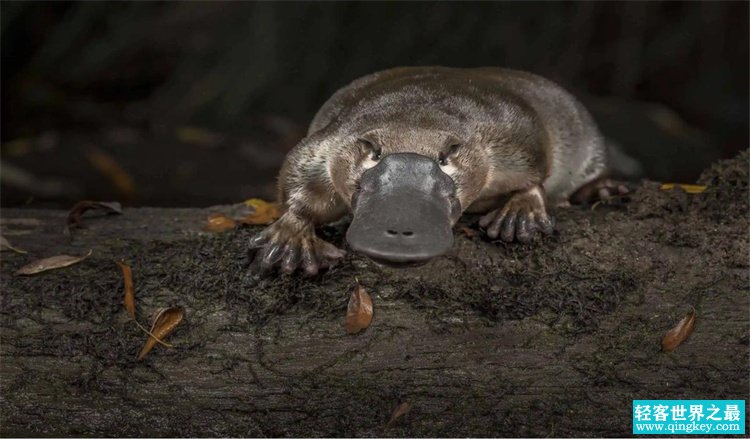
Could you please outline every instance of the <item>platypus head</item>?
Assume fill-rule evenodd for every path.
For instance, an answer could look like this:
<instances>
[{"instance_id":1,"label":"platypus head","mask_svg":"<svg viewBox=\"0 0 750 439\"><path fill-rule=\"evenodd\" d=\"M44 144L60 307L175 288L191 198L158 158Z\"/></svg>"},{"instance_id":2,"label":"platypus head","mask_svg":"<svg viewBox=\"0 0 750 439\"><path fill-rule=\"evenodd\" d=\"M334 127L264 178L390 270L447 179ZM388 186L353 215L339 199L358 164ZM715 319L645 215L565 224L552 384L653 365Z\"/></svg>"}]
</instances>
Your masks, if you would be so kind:
<instances>
[{"instance_id":1,"label":"platypus head","mask_svg":"<svg viewBox=\"0 0 750 439\"><path fill-rule=\"evenodd\" d=\"M456 183L441 169L437 162L428 157L413 153L397 153L384 156L378 164L363 173L359 186L352 199L353 219L347 233L347 240L353 249L384 265L399 266L418 265L446 252L453 244L452 226L461 214L462 209L456 194Z\"/></svg>"}]
</instances>

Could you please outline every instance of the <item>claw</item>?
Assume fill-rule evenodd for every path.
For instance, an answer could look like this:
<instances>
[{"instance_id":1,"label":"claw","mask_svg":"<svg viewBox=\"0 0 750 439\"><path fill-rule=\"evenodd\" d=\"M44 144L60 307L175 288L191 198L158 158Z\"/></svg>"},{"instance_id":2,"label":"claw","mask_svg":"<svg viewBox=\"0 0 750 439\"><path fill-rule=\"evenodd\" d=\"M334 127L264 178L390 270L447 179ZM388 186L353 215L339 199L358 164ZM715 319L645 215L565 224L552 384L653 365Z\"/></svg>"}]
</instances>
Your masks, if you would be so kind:
<instances>
[{"instance_id":1,"label":"claw","mask_svg":"<svg viewBox=\"0 0 750 439\"><path fill-rule=\"evenodd\" d=\"M299 265L300 259L300 248L296 246L287 245L282 261L281 268L285 273L293 273Z\"/></svg>"},{"instance_id":2,"label":"claw","mask_svg":"<svg viewBox=\"0 0 750 439\"><path fill-rule=\"evenodd\" d=\"M554 231L554 223L548 215L544 214L538 221L537 219L537 224L542 232L546 235L551 235Z\"/></svg>"},{"instance_id":3,"label":"claw","mask_svg":"<svg viewBox=\"0 0 750 439\"><path fill-rule=\"evenodd\" d=\"M516 222L516 238L521 242L528 242L534 229L533 224L530 219L529 215L521 215Z\"/></svg>"},{"instance_id":4,"label":"claw","mask_svg":"<svg viewBox=\"0 0 750 439\"><path fill-rule=\"evenodd\" d=\"M536 187L523 192L519 192L510 199L504 207L487 214L480 219L479 225L486 229L487 236L495 240L499 236L501 240L508 242L515 240L522 242L529 242L538 232L548 235L553 232L553 223L546 212L544 201L540 188Z\"/></svg>"},{"instance_id":5,"label":"claw","mask_svg":"<svg viewBox=\"0 0 750 439\"><path fill-rule=\"evenodd\" d=\"M269 271L283 256L283 250L282 246L278 245L271 245L266 247L262 255L258 255L261 257L260 267L263 272Z\"/></svg>"},{"instance_id":6,"label":"claw","mask_svg":"<svg viewBox=\"0 0 750 439\"><path fill-rule=\"evenodd\" d=\"M621 181L605 178L601 178L586 184L569 197L571 202L578 203L590 203L598 201L608 201L618 196L623 196L629 194L630 190Z\"/></svg>"},{"instance_id":7,"label":"claw","mask_svg":"<svg viewBox=\"0 0 750 439\"><path fill-rule=\"evenodd\" d=\"M320 269L330 267L337 260L344 256L345 252L330 244L316 237L312 225L307 228L300 228L297 222L285 223L282 218L261 233L251 238L248 244L249 251L252 261L249 265L249 271L262 276L273 272L275 267L286 273L292 273L299 269L309 276L317 274Z\"/></svg>"},{"instance_id":8,"label":"claw","mask_svg":"<svg viewBox=\"0 0 750 439\"><path fill-rule=\"evenodd\" d=\"M493 212L487 213L488 214L482 216L479 221L479 226L482 228L487 228L488 225L494 220L496 216L496 211L491 211Z\"/></svg>"},{"instance_id":9,"label":"claw","mask_svg":"<svg viewBox=\"0 0 750 439\"><path fill-rule=\"evenodd\" d=\"M502 222L503 218L503 213L499 213L489 222L489 226L487 229L487 235L491 237L492 239L496 239L498 235L500 226Z\"/></svg>"},{"instance_id":10,"label":"claw","mask_svg":"<svg viewBox=\"0 0 750 439\"><path fill-rule=\"evenodd\" d=\"M318 250L319 256L325 259L329 259L336 260L342 258L346 255L346 252L327 242L322 241L320 246Z\"/></svg>"},{"instance_id":11,"label":"claw","mask_svg":"<svg viewBox=\"0 0 750 439\"><path fill-rule=\"evenodd\" d=\"M306 276L315 276L318 272L319 268L312 248L308 247L303 247L301 252L302 254L302 267Z\"/></svg>"},{"instance_id":12,"label":"claw","mask_svg":"<svg viewBox=\"0 0 750 439\"><path fill-rule=\"evenodd\" d=\"M257 249L264 246L268 241L268 239L265 235L265 234L261 232L256 235L249 240L248 244L248 248L251 249Z\"/></svg>"},{"instance_id":13,"label":"claw","mask_svg":"<svg viewBox=\"0 0 750 439\"><path fill-rule=\"evenodd\" d=\"M517 213L513 212L504 217L502 220L500 238L504 241L508 242L512 241L515 233L515 224ZM498 221L496 224L500 225L501 221ZM493 239L497 238L497 233L495 233L495 237Z\"/></svg>"}]
</instances>

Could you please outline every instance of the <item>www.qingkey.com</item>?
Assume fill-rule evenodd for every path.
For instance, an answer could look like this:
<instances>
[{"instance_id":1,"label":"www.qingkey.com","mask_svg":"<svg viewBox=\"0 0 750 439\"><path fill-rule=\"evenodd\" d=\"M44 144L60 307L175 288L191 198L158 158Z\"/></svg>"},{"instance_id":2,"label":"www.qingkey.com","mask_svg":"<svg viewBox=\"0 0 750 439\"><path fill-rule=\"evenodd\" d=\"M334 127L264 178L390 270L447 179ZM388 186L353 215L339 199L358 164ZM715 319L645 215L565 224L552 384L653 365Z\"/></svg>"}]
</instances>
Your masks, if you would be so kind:
<instances>
[{"instance_id":1,"label":"www.qingkey.com","mask_svg":"<svg viewBox=\"0 0 750 439\"><path fill-rule=\"evenodd\" d=\"M637 430L645 433L667 431L671 433L690 433L698 431L707 434L720 434L724 432L739 431L741 426L729 423L725 424L708 424L693 422L686 424L640 424L636 425Z\"/></svg>"}]
</instances>

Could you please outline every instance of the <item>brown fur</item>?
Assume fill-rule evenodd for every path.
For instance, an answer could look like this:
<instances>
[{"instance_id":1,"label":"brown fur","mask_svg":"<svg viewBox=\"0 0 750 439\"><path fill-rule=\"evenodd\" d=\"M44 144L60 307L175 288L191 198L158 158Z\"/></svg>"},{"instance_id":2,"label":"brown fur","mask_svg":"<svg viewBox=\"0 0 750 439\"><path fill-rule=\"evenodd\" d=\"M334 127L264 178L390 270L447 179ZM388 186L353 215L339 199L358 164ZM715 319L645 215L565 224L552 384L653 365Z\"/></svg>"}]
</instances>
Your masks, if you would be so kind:
<instances>
[{"instance_id":1,"label":"brown fur","mask_svg":"<svg viewBox=\"0 0 750 439\"><path fill-rule=\"evenodd\" d=\"M497 230L506 218L526 218L514 229L519 240L535 230L551 231L551 223L546 215L545 201L562 201L582 185L598 177L604 169L604 148L602 139L587 112L572 96L550 81L528 73L495 68L459 69L436 67L405 67L379 72L357 80L335 93L322 107L311 124L307 137L289 153L279 176L280 199L285 209L284 216L267 230L257 246L265 248L262 259L272 266L277 255L268 249L272 246L305 246L323 254L325 244L314 235L314 227L341 218L351 207L351 201L363 172L376 163L372 159L377 150L383 155L410 151L446 162L442 168L455 182L462 209L477 212L497 208L503 199L514 209L497 210L485 221Z\"/></svg>"}]
</instances>

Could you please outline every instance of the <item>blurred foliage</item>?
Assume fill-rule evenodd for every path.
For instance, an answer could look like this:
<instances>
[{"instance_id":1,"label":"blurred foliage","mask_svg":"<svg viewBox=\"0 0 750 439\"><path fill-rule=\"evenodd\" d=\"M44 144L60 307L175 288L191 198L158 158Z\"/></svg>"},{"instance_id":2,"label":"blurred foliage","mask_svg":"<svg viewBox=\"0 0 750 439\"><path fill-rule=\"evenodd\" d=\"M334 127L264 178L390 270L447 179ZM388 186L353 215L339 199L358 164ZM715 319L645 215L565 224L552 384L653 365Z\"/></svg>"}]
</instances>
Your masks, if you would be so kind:
<instances>
[{"instance_id":1,"label":"blurred foliage","mask_svg":"<svg viewBox=\"0 0 750 439\"><path fill-rule=\"evenodd\" d=\"M111 101L156 120L180 122L198 120L219 124L241 123L246 114L269 111L307 119L336 88L361 75L390 66L436 64L458 66L498 65L531 70L591 93L665 102L702 126L747 124L748 65L747 2L577 2L426 3L216 2L86 2L74 3L2 2L3 93L14 106L10 110L65 106L68 99Z\"/></svg>"},{"instance_id":2,"label":"blurred foliage","mask_svg":"<svg viewBox=\"0 0 750 439\"><path fill-rule=\"evenodd\" d=\"M11 138L57 124L96 120L99 124L108 114L99 104L111 104L113 118L128 117L154 124L204 123L223 128L242 125L251 114L276 113L306 121L335 89L366 73L397 65L503 66L531 70L587 93L664 103L699 128L716 133L732 149L747 146L748 104L748 2L516 2L478 3L424 2L413 3L231 2L2 2L2 6L3 139Z\"/></svg>"}]
</instances>

